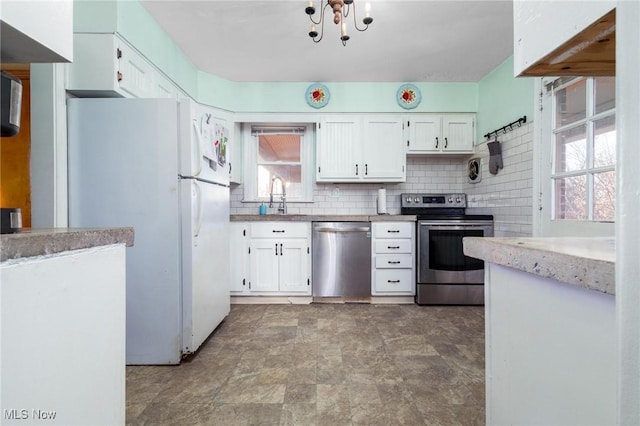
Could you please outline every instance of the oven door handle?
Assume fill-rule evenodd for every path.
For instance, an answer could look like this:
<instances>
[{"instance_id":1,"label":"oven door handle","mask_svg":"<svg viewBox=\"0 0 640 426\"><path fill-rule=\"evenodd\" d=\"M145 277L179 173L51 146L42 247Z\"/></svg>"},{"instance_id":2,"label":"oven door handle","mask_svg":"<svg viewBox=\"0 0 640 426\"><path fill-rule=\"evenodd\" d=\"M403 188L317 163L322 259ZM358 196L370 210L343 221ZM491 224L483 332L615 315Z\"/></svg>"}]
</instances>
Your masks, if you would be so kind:
<instances>
[{"instance_id":1,"label":"oven door handle","mask_svg":"<svg viewBox=\"0 0 640 426\"><path fill-rule=\"evenodd\" d=\"M485 227L494 225L492 223L474 222L455 223L439 222L429 222L427 223L419 223L419 226L430 227L441 229L445 228L456 229L464 229Z\"/></svg>"}]
</instances>

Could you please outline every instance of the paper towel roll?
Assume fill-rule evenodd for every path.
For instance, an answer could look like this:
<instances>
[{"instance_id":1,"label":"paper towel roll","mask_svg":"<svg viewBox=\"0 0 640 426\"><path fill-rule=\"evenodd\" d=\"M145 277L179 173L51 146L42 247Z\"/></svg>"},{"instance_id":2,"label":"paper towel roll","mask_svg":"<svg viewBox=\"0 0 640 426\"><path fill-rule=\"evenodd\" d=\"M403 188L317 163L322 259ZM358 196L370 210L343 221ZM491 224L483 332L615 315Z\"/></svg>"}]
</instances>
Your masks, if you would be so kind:
<instances>
[{"instance_id":1,"label":"paper towel roll","mask_svg":"<svg viewBox=\"0 0 640 426\"><path fill-rule=\"evenodd\" d=\"M386 193L386 189L383 188L378 190L377 207L377 213L380 214L387 214Z\"/></svg>"}]
</instances>

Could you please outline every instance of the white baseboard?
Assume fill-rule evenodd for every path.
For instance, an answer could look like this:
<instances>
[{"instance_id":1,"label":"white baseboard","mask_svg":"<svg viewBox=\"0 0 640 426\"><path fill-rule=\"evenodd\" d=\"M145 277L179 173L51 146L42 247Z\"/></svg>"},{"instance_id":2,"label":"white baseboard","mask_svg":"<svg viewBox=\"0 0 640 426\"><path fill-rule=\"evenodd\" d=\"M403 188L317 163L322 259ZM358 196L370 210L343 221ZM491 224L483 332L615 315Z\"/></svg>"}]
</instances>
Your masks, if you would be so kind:
<instances>
[{"instance_id":1,"label":"white baseboard","mask_svg":"<svg viewBox=\"0 0 640 426\"><path fill-rule=\"evenodd\" d=\"M366 300L363 297L362 300L356 300L341 298L322 298L314 300L312 296L231 296L231 304L299 304L322 303L359 303L382 304L414 304L414 296L372 296Z\"/></svg>"}]
</instances>

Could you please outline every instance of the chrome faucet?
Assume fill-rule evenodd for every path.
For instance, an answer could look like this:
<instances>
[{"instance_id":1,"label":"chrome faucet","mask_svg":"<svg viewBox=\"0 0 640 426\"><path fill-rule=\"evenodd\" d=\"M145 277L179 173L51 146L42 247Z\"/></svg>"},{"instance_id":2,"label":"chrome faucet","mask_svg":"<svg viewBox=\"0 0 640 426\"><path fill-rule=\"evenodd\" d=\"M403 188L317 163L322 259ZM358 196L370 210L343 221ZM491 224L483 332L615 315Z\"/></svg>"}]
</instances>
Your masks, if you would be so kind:
<instances>
[{"instance_id":1,"label":"chrome faucet","mask_svg":"<svg viewBox=\"0 0 640 426\"><path fill-rule=\"evenodd\" d=\"M274 184L276 180L279 180L282 188L281 201L279 205L277 210L283 214L287 214L286 196L286 192L285 183L282 178L278 176L274 176L271 180L270 191L270 198L269 207L272 208L273 206Z\"/></svg>"}]
</instances>

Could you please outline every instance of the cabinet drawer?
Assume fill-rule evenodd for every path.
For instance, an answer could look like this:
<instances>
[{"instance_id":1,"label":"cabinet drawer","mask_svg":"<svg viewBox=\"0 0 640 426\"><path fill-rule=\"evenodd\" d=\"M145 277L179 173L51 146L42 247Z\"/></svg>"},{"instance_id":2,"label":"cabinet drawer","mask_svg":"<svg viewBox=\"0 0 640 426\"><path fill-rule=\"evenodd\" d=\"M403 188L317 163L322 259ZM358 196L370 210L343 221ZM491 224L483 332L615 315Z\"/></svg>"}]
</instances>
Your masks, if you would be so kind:
<instances>
[{"instance_id":1,"label":"cabinet drawer","mask_svg":"<svg viewBox=\"0 0 640 426\"><path fill-rule=\"evenodd\" d=\"M374 238L411 238L414 232L415 226L415 222L376 222L372 224Z\"/></svg>"},{"instance_id":2,"label":"cabinet drawer","mask_svg":"<svg viewBox=\"0 0 640 426\"><path fill-rule=\"evenodd\" d=\"M252 223L251 228L251 238L308 238L310 231L309 223L300 222L302 223L279 222L276 221L270 222Z\"/></svg>"},{"instance_id":3,"label":"cabinet drawer","mask_svg":"<svg viewBox=\"0 0 640 426\"><path fill-rule=\"evenodd\" d=\"M412 268L412 260L413 258L411 254L383 254L381 255L376 255L375 260L375 268Z\"/></svg>"},{"instance_id":4,"label":"cabinet drawer","mask_svg":"<svg viewBox=\"0 0 640 426\"><path fill-rule=\"evenodd\" d=\"M413 290L414 282L412 271L412 269L383 269L375 271L375 288L376 292L410 292Z\"/></svg>"},{"instance_id":5,"label":"cabinet drawer","mask_svg":"<svg viewBox=\"0 0 640 426\"><path fill-rule=\"evenodd\" d=\"M410 239L398 240L375 240L375 253L412 253L412 242Z\"/></svg>"}]
</instances>

